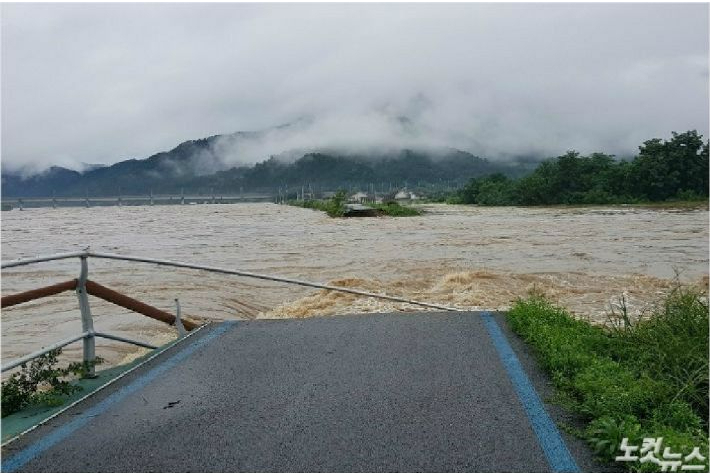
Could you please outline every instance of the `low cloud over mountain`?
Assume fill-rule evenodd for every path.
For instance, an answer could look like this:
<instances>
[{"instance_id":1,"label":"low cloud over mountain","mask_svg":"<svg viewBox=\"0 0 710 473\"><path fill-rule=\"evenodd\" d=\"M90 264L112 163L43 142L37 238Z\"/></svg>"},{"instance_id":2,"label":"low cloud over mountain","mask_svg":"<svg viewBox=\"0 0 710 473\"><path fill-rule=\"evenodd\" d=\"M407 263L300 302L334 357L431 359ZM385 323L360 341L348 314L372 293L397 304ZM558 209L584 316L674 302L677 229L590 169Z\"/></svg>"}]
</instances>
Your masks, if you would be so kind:
<instances>
[{"instance_id":1,"label":"low cloud over mountain","mask_svg":"<svg viewBox=\"0 0 710 473\"><path fill-rule=\"evenodd\" d=\"M632 154L644 139L691 128L708 135L708 4L6 4L2 16L2 164L5 169L33 172L57 165L79 170L81 163L110 164L133 157L149 156L191 137L228 134L213 144L218 160L209 151L189 162L196 168L174 172L210 173L216 170L259 162L273 155L319 149L355 154L402 149L434 150L449 147L498 160L520 155L558 155L571 148L584 152L602 151L619 155ZM251 140L232 139L232 130L265 130L279 122L298 125L270 131Z\"/></svg>"}]
</instances>

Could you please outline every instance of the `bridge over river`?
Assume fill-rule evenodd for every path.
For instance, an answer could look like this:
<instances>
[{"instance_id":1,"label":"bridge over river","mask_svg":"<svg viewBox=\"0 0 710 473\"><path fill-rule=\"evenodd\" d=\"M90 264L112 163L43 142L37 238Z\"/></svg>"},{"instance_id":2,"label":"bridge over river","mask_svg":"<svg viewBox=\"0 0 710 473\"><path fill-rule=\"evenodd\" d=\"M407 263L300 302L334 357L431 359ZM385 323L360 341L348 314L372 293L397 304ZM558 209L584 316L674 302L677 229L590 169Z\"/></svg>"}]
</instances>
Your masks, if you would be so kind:
<instances>
[{"instance_id":1,"label":"bridge over river","mask_svg":"<svg viewBox=\"0 0 710 473\"><path fill-rule=\"evenodd\" d=\"M32 208L61 207L125 206L149 205L210 204L226 204L252 202L272 202L276 195L267 192L259 193L253 193L249 192L234 195L212 194L172 194L109 196L44 197L29 197L25 198L9 197L2 197L3 210Z\"/></svg>"},{"instance_id":2,"label":"bridge over river","mask_svg":"<svg viewBox=\"0 0 710 473\"><path fill-rule=\"evenodd\" d=\"M375 314L306 319L237 321L206 325L101 390L3 448L2 472L116 472L339 471L397 471L556 472L599 471L585 445L556 428L558 422L575 423L557 407L546 402L551 393L548 380L541 374L524 345L508 330L503 316L485 312L424 312L405 314Z\"/></svg>"}]
</instances>

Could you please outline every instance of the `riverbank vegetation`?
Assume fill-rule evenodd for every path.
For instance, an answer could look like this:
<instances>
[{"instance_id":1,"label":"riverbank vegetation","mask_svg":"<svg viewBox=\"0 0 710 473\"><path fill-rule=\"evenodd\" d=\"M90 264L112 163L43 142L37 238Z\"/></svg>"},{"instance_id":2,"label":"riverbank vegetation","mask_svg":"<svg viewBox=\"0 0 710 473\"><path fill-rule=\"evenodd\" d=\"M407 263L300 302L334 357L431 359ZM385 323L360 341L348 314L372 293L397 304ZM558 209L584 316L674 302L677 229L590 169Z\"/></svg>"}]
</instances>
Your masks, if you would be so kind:
<instances>
[{"instance_id":1,"label":"riverbank vegetation","mask_svg":"<svg viewBox=\"0 0 710 473\"><path fill-rule=\"evenodd\" d=\"M327 213L330 217L342 217L347 216L346 195L344 191L339 191L332 198L328 199L296 200L289 200L286 204L300 207L323 211ZM412 207L400 205L398 202L387 202L385 203L367 203L366 206L375 209L377 214L396 217L414 216L418 216L422 214L421 210Z\"/></svg>"},{"instance_id":2,"label":"riverbank vegetation","mask_svg":"<svg viewBox=\"0 0 710 473\"><path fill-rule=\"evenodd\" d=\"M572 150L561 156L544 161L529 175L515 179L500 173L472 179L461 189L451 194L439 196L439 200L453 203L495 206L514 205L530 206L547 205L612 204L681 201L708 201L708 144L695 130L680 134L673 132L671 140L651 139L640 146L640 153L632 160L616 160L614 156L596 152L585 157Z\"/></svg>"},{"instance_id":3,"label":"riverbank vegetation","mask_svg":"<svg viewBox=\"0 0 710 473\"><path fill-rule=\"evenodd\" d=\"M693 290L678 287L651 313L640 319L631 318L623 307L610 316L610 323L606 327L594 326L576 318L539 295L518 301L507 316L512 329L532 346L541 365L551 376L557 391L558 400L586 420L586 427L576 433L588 441L601 459L611 462L621 453L618 449L623 437L628 437L628 445L640 445L645 437L663 437L663 445L675 453L689 454L696 445L706 454L708 442L708 305L706 296ZM643 468L658 471L658 465L646 464ZM640 463L625 463L629 469L640 467Z\"/></svg>"},{"instance_id":4,"label":"riverbank vegetation","mask_svg":"<svg viewBox=\"0 0 710 473\"><path fill-rule=\"evenodd\" d=\"M7 380L2 383L1 415L4 417L29 407L38 405L55 406L63 404L68 396L83 389L70 380L83 377L89 372L90 364L79 362L70 363L66 368L57 368L58 357L61 353L61 349L56 349L38 357L27 363L21 365L20 370L12 374ZM104 360L97 356L92 365L101 364Z\"/></svg>"},{"instance_id":5,"label":"riverbank vegetation","mask_svg":"<svg viewBox=\"0 0 710 473\"><path fill-rule=\"evenodd\" d=\"M374 208L378 210L380 214L388 216L400 217L413 216L417 216L422 215L422 211L416 208L409 206L401 205L395 202L390 202L388 203L383 203L367 204L367 206Z\"/></svg>"},{"instance_id":6,"label":"riverbank vegetation","mask_svg":"<svg viewBox=\"0 0 710 473\"><path fill-rule=\"evenodd\" d=\"M319 210L327 213L328 216L333 217L340 217L344 216L346 208L345 206L346 200L345 192L338 192L336 195L329 199L292 200L285 201L288 205Z\"/></svg>"}]
</instances>

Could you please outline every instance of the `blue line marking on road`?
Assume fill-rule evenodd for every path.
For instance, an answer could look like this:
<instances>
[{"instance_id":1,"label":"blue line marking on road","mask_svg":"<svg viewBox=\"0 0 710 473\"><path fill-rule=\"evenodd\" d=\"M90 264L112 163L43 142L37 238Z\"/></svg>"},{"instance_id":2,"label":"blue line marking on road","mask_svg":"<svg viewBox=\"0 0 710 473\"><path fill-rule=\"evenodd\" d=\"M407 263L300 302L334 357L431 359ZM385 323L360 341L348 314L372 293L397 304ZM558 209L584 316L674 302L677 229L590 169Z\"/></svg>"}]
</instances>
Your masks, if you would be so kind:
<instances>
[{"instance_id":1,"label":"blue line marking on road","mask_svg":"<svg viewBox=\"0 0 710 473\"><path fill-rule=\"evenodd\" d=\"M191 355L197 350L221 335L234 326L236 322L228 321L223 323L206 335L127 385L112 394L91 408L79 415L73 420L53 431L36 442L17 453L7 460L2 462L1 470L5 473L12 473L34 459L47 450L63 440L85 425L90 419L105 412L114 404L122 400L129 395L141 389L158 377Z\"/></svg>"},{"instance_id":2,"label":"blue line marking on road","mask_svg":"<svg viewBox=\"0 0 710 473\"><path fill-rule=\"evenodd\" d=\"M519 398L522 405L525 410L539 443L547 458L548 463L555 473L579 473L579 469L554 423L547 413L536 391L527 376L518 359L492 314L488 312L483 312L482 319Z\"/></svg>"}]
</instances>

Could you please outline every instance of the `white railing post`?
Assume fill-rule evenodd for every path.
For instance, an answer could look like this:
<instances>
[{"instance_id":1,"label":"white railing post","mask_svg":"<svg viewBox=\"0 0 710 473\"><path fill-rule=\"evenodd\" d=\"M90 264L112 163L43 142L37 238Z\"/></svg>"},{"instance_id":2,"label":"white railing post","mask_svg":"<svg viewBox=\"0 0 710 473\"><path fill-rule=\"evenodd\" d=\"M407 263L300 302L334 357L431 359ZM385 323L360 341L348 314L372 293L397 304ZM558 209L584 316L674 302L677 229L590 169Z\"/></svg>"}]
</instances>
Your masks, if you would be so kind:
<instances>
[{"instance_id":1,"label":"white railing post","mask_svg":"<svg viewBox=\"0 0 710 473\"><path fill-rule=\"evenodd\" d=\"M181 308L180 303L178 298L175 298L176 308L176 312L175 325L177 329L180 338L184 337L187 333L182 322L181 317Z\"/></svg>"},{"instance_id":2,"label":"white railing post","mask_svg":"<svg viewBox=\"0 0 710 473\"><path fill-rule=\"evenodd\" d=\"M81 271L76 290L79 301L82 323L82 331L88 334L83 339L83 360L87 369L86 377L92 378L95 377L95 334L92 316L89 304L88 295L86 288L86 284L88 277L88 255L81 255Z\"/></svg>"}]
</instances>

